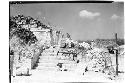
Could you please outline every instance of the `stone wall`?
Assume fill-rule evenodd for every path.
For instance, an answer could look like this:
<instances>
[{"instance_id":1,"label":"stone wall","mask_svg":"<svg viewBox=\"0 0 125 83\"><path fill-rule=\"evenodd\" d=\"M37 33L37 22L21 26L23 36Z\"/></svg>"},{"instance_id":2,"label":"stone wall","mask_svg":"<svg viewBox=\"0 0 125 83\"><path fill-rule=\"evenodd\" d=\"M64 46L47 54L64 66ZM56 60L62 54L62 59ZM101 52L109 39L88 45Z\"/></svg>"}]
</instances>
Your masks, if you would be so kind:
<instances>
[{"instance_id":1,"label":"stone wall","mask_svg":"<svg viewBox=\"0 0 125 83\"><path fill-rule=\"evenodd\" d=\"M41 30L35 29L37 30L32 30L34 35L37 37L39 44L39 45L43 46L42 45L48 46L48 48L51 44L51 38L50 34L51 36L50 31L51 30L47 29L42 30L41 28Z\"/></svg>"},{"instance_id":2,"label":"stone wall","mask_svg":"<svg viewBox=\"0 0 125 83\"><path fill-rule=\"evenodd\" d=\"M34 55L31 60L31 69L33 69L35 67L39 57L41 54L43 50L41 46L41 49L37 49L38 52L34 53Z\"/></svg>"}]
</instances>

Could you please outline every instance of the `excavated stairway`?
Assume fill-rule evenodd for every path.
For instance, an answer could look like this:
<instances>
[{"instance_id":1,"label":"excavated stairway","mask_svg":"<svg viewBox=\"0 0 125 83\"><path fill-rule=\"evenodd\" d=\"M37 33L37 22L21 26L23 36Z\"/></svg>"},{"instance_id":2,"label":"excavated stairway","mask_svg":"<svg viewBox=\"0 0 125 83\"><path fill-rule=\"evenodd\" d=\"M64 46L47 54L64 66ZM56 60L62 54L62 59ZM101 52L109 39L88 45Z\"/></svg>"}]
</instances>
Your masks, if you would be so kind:
<instances>
[{"instance_id":1,"label":"excavated stairway","mask_svg":"<svg viewBox=\"0 0 125 83\"><path fill-rule=\"evenodd\" d=\"M68 60L59 58L61 56L57 56L57 53L53 51L55 51L54 47L53 49L47 49L43 51L43 54L42 52L40 57L39 55L39 59L37 65L39 65L35 68L38 70L53 71L58 71L59 69L60 68L56 65L59 63L63 63L63 68L68 70L69 71L73 70L74 68L75 66L76 68L76 63L73 61L66 59Z\"/></svg>"}]
</instances>

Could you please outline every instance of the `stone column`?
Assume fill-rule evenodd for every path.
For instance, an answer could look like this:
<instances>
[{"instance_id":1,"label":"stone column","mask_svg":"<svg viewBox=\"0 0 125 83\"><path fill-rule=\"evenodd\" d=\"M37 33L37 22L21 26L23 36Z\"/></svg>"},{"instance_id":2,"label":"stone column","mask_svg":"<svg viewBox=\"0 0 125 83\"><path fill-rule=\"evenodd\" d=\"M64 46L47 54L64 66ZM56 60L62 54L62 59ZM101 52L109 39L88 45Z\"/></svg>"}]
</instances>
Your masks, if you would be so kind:
<instances>
[{"instance_id":1,"label":"stone column","mask_svg":"<svg viewBox=\"0 0 125 83\"><path fill-rule=\"evenodd\" d=\"M19 54L16 50L16 52L14 52L14 56L13 63L13 74L11 75L16 76L17 68L19 56Z\"/></svg>"},{"instance_id":2,"label":"stone column","mask_svg":"<svg viewBox=\"0 0 125 83\"><path fill-rule=\"evenodd\" d=\"M50 34L51 42L51 46L55 45L54 44L53 32L52 28L51 30L50 28Z\"/></svg>"},{"instance_id":3,"label":"stone column","mask_svg":"<svg viewBox=\"0 0 125 83\"><path fill-rule=\"evenodd\" d=\"M60 43L61 37L61 31L58 31L57 39L58 37L57 41L57 45L61 44Z\"/></svg>"},{"instance_id":4,"label":"stone column","mask_svg":"<svg viewBox=\"0 0 125 83\"><path fill-rule=\"evenodd\" d=\"M59 35L58 44L59 48L61 46L62 34L61 33Z\"/></svg>"}]
</instances>

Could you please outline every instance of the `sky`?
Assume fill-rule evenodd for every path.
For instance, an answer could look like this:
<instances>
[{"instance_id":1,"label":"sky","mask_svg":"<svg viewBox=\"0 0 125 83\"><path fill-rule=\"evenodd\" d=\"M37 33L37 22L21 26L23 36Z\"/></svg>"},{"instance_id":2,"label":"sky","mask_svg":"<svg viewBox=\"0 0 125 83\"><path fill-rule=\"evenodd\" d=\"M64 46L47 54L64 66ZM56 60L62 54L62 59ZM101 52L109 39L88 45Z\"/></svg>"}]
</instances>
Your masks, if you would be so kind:
<instances>
[{"instance_id":1,"label":"sky","mask_svg":"<svg viewBox=\"0 0 125 83\"><path fill-rule=\"evenodd\" d=\"M10 5L10 15L15 16L15 15L22 14L26 16L31 16L35 18L36 18L42 22L47 23L48 21L50 25L55 26L56 26L55 28L60 30L64 32L66 32L70 34L72 39L77 40L91 40L95 39L100 38L106 39L115 38L114 35L116 33L118 34L118 38L124 38L124 4L120 2L116 2L112 3L45 3L19 4L14 4Z\"/></svg>"}]
</instances>

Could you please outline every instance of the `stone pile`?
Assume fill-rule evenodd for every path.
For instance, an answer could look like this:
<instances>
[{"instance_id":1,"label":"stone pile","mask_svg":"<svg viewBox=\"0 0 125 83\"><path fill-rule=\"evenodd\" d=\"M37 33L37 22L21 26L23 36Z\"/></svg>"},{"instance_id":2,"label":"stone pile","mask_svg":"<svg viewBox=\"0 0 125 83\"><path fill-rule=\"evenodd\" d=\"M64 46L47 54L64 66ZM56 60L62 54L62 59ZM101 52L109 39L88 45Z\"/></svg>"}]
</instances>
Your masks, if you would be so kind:
<instances>
[{"instance_id":1,"label":"stone pile","mask_svg":"<svg viewBox=\"0 0 125 83\"><path fill-rule=\"evenodd\" d=\"M87 62L87 70L96 71L94 72L99 72L99 71L111 76L114 76L115 74L114 68L112 67L112 63L110 55L105 49L94 48L94 49L87 51L85 62Z\"/></svg>"},{"instance_id":2,"label":"stone pile","mask_svg":"<svg viewBox=\"0 0 125 83\"><path fill-rule=\"evenodd\" d=\"M90 49L91 47L88 43L84 42L80 43L79 44L80 47L84 47L86 49Z\"/></svg>"},{"instance_id":3,"label":"stone pile","mask_svg":"<svg viewBox=\"0 0 125 83\"><path fill-rule=\"evenodd\" d=\"M17 68L15 72L17 76L18 75L29 75L29 73L32 67L31 68L32 64L31 65L32 62L31 61L33 57L35 57L40 51L38 47L34 45L30 46L28 46L23 48L20 52L19 55L19 59L17 64L16 67Z\"/></svg>"}]
</instances>

